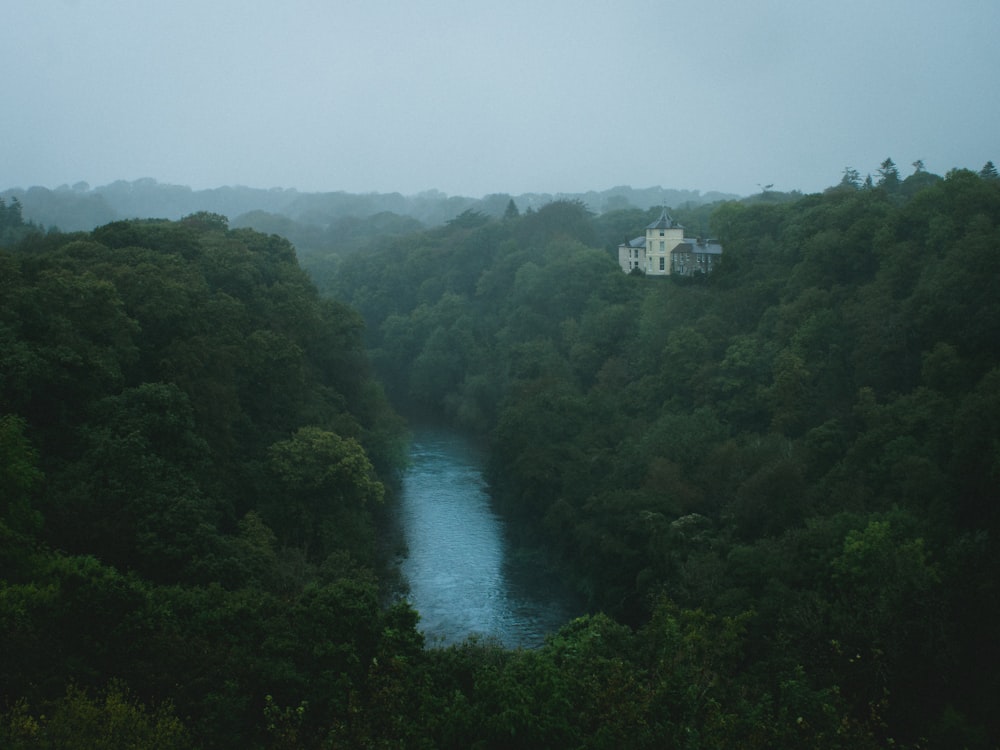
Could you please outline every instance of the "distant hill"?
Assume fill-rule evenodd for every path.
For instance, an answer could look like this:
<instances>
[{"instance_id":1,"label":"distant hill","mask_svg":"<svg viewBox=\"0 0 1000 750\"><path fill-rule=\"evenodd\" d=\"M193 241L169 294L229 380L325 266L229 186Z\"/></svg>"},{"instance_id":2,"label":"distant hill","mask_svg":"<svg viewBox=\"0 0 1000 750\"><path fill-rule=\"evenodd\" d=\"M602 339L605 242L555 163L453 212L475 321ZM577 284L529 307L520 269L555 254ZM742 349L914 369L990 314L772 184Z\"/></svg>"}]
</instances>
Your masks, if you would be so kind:
<instances>
[{"instance_id":1,"label":"distant hill","mask_svg":"<svg viewBox=\"0 0 1000 750\"><path fill-rule=\"evenodd\" d=\"M24 218L44 227L56 227L63 231L87 231L115 220L137 218L161 218L175 220L199 211L217 212L234 220L234 224L251 223L235 221L246 214L285 216L297 223L325 229L345 218L363 219L380 214L391 213L414 219L427 226L441 225L470 209L494 217L501 217L512 197L519 210L537 209L555 200L579 200L596 214L626 208L645 209L663 204L671 206L698 205L740 197L733 194L667 189L660 187L637 188L618 186L605 190L580 193L529 193L513 196L502 192L478 198L453 196L434 190L408 196L397 193L302 192L281 188L263 189L235 186L198 190L145 178L133 181L120 181L94 188L84 182L49 189L44 187L10 188L0 192L0 197L7 201L17 197L23 208Z\"/></svg>"}]
</instances>

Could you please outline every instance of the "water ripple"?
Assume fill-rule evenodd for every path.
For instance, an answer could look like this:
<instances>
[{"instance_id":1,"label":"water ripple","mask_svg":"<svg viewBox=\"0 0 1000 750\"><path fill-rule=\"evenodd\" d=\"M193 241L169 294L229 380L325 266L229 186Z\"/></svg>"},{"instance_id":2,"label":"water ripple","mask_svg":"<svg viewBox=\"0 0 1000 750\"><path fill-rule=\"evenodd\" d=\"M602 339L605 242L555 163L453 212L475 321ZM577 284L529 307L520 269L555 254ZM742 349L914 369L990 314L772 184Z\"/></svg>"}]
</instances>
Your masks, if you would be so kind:
<instances>
[{"instance_id":1,"label":"water ripple","mask_svg":"<svg viewBox=\"0 0 1000 750\"><path fill-rule=\"evenodd\" d=\"M411 451L411 465L402 483L401 518L409 552L401 567L410 585L410 601L421 614L421 627L431 645L456 643L473 634L496 638L507 647L540 645L546 635L567 621L573 610L567 593L553 590L551 584L522 570L516 583L509 578L509 566L502 522L490 506L490 497L482 472L484 457L460 434L440 428L416 430Z\"/></svg>"}]
</instances>

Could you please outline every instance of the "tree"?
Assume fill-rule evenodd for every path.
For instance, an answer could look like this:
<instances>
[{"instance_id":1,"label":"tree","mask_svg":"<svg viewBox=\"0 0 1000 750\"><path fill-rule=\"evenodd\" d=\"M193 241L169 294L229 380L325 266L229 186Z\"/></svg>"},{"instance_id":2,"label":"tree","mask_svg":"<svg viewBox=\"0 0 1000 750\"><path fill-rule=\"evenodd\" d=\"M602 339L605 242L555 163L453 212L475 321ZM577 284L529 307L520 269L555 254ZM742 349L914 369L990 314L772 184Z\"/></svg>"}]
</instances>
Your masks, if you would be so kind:
<instances>
[{"instance_id":1,"label":"tree","mask_svg":"<svg viewBox=\"0 0 1000 750\"><path fill-rule=\"evenodd\" d=\"M889 189L895 188L899 181L899 174L898 169L891 158L886 158L881 164L878 171L879 177L877 185Z\"/></svg>"},{"instance_id":2,"label":"tree","mask_svg":"<svg viewBox=\"0 0 1000 750\"><path fill-rule=\"evenodd\" d=\"M939 679L935 662L941 649L940 601L942 596L939 568L930 558L923 539L910 537L904 529L914 521L904 513L896 512L885 518L872 518L865 527L849 532L844 540L842 552L832 563L831 578L840 602L832 614L838 654L843 661L840 667L845 687L853 694L859 714L866 714L888 697L891 707L893 697L903 692L910 700L900 696L900 704L892 708L903 715L916 711L922 696L937 692L933 686ZM910 717L899 729L913 725ZM919 681L926 681L922 690Z\"/></svg>"},{"instance_id":3,"label":"tree","mask_svg":"<svg viewBox=\"0 0 1000 750\"><path fill-rule=\"evenodd\" d=\"M227 231L229 227L229 220L226 216L216 213L205 211L200 211L193 214L186 216L181 220L181 224L195 229L200 232L209 231Z\"/></svg>"},{"instance_id":4,"label":"tree","mask_svg":"<svg viewBox=\"0 0 1000 750\"><path fill-rule=\"evenodd\" d=\"M482 213L473 209L467 209L457 216L447 222L448 227L469 229L476 228L484 225L489 221L489 217Z\"/></svg>"},{"instance_id":5,"label":"tree","mask_svg":"<svg viewBox=\"0 0 1000 750\"><path fill-rule=\"evenodd\" d=\"M303 545L321 559L338 547L357 549L367 535L362 533L365 507L382 501L385 491L360 443L353 437L344 437L316 426L299 428L290 439L277 442L268 449L268 468L275 481L273 492L263 511L264 519L284 541ZM361 534L359 538L351 538L352 534Z\"/></svg>"},{"instance_id":6,"label":"tree","mask_svg":"<svg viewBox=\"0 0 1000 750\"><path fill-rule=\"evenodd\" d=\"M512 197L508 203L503 217L505 221L517 218L520 216L520 212L517 207Z\"/></svg>"},{"instance_id":7,"label":"tree","mask_svg":"<svg viewBox=\"0 0 1000 750\"><path fill-rule=\"evenodd\" d=\"M197 479L203 475L208 446L196 433L193 415L186 395L175 384L147 383L91 404L92 419L77 431L76 443L82 455L66 467L50 496L49 537L62 548L85 554L93 554L121 568L141 571L148 579L172 582L183 578L191 562L204 556L211 548L217 533L212 522L212 502L202 494Z\"/></svg>"},{"instance_id":8,"label":"tree","mask_svg":"<svg viewBox=\"0 0 1000 750\"><path fill-rule=\"evenodd\" d=\"M82 411L90 400L120 389L137 356L138 323L127 314L116 286L88 269L47 263L22 293L13 298L11 308L17 323L17 358L0 360L0 372L7 372L8 402L14 404L35 428L54 427L63 419L71 419ZM85 257L99 245L81 241L69 243L64 252L78 251ZM59 430L53 437L70 438L64 430Z\"/></svg>"},{"instance_id":9,"label":"tree","mask_svg":"<svg viewBox=\"0 0 1000 750\"><path fill-rule=\"evenodd\" d=\"M841 178L840 187L855 189L860 189L862 182L860 174L857 170L851 167L845 167L842 179Z\"/></svg>"},{"instance_id":10,"label":"tree","mask_svg":"<svg viewBox=\"0 0 1000 750\"><path fill-rule=\"evenodd\" d=\"M26 425L23 419L14 415L1 415L0 420L0 524L7 524L12 529L19 532L37 532L41 525L41 514L30 507L30 498L45 477L37 467L38 454L24 434Z\"/></svg>"},{"instance_id":11,"label":"tree","mask_svg":"<svg viewBox=\"0 0 1000 750\"><path fill-rule=\"evenodd\" d=\"M15 704L11 710L0 716L0 743L10 750L44 750L69 747L85 747L99 750L185 750L196 746L188 731L174 713L173 707L168 703L150 709L132 696L125 685L115 681L99 696L92 698L81 688L71 685L67 688L65 696L55 702L46 713L32 716L25 701Z\"/></svg>"},{"instance_id":12,"label":"tree","mask_svg":"<svg viewBox=\"0 0 1000 750\"><path fill-rule=\"evenodd\" d=\"M3 572L0 577L18 578L24 575L30 575L31 565L31 554L43 526L44 519L35 502L45 477L38 468L39 454L25 435L26 424L23 419L14 415L0 415L0 568Z\"/></svg>"},{"instance_id":13,"label":"tree","mask_svg":"<svg viewBox=\"0 0 1000 750\"><path fill-rule=\"evenodd\" d=\"M989 180L1000 180L1000 174L992 161L987 161L981 170L979 174L981 178Z\"/></svg>"}]
</instances>

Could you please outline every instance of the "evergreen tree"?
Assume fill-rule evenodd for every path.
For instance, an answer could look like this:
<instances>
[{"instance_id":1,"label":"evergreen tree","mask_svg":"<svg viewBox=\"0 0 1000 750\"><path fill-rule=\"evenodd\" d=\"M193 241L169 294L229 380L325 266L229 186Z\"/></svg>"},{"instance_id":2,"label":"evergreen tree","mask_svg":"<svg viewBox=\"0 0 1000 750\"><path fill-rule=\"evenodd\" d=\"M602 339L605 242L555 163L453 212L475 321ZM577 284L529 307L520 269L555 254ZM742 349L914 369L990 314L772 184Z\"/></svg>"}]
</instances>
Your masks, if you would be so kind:
<instances>
[{"instance_id":1,"label":"evergreen tree","mask_svg":"<svg viewBox=\"0 0 1000 750\"><path fill-rule=\"evenodd\" d=\"M845 167L842 178L840 183L840 187L857 189L861 188L862 182L859 171L851 167Z\"/></svg>"},{"instance_id":2,"label":"evergreen tree","mask_svg":"<svg viewBox=\"0 0 1000 750\"><path fill-rule=\"evenodd\" d=\"M893 189L899 182L899 174L898 169L891 158L886 158L881 164L878 173L879 175L878 186Z\"/></svg>"},{"instance_id":3,"label":"evergreen tree","mask_svg":"<svg viewBox=\"0 0 1000 750\"><path fill-rule=\"evenodd\" d=\"M0 197L0 246L13 244L32 226L25 224L22 214L22 205L15 196L8 207Z\"/></svg>"}]
</instances>

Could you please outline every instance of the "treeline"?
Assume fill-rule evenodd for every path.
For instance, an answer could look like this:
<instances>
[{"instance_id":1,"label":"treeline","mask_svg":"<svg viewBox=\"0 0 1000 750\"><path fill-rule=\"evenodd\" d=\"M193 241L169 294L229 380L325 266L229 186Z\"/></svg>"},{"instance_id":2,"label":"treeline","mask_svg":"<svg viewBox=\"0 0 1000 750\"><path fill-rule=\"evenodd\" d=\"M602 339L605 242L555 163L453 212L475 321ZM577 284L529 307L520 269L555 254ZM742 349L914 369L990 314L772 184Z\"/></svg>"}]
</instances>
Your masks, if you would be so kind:
<instances>
[{"instance_id":1,"label":"treeline","mask_svg":"<svg viewBox=\"0 0 1000 750\"><path fill-rule=\"evenodd\" d=\"M293 242L301 255L347 253L360 237L393 231L387 224L395 223L411 232L422 226L438 226L471 209L499 219L512 195L494 194L481 197L451 196L433 189L408 196L396 193L301 192L292 188L257 189L238 185L196 190L186 186L161 183L149 178L131 181L121 180L94 188L84 181L51 189L39 186L3 189L0 197L8 202L18 200L24 207L25 213L35 224L67 231L88 231L112 221L146 217L174 219L200 212L210 212L231 217L232 227L250 227L266 233L277 233ZM633 206L649 206L663 203L700 205L736 196L687 190L619 186L607 190L558 195L535 193L513 196L523 207L538 207L559 199L581 200L597 212ZM372 221L371 233L365 228Z\"/></svg>"},{"instance_id":2,"label":"treeline","mask_svg":"<svg viewBox=\"0 0 1000 750\"><path fill-rule=\"evenodd\" d=\"M1000 690L1000 651L992 632L1000 616L999 485L1000 464L1000 183L990 163L980 174L956 169L942 179L921 169L904 179L889 159L871 181L848 169L839 187L795 200L722 203L711 216L710 230L726 247L721 268L709 278L658 280L622 275L610 249L654 219L654 212L622 211L594 216L579 202L559 202L522 214L514 205L502 221L469 211L442 228L395 239L344 262L328 288L364 314L374 363L394 402L410 412L440 414L491 437L493 492L526 541L552 553L597 608L638 629L637 641L647 646L667 601L689 617L723 618L733 628L731 660L713 674L713 688L731 687L716 707L736 710L730 746L759 746L750 725L788 731L776 745L837 746L840 728L855 727L871 742L941 747L994 747L1000 736L994 705ZM650 661L643 664L630 678L655 681ZM714 746L704 735L691 746Z\"/></svg>"}]
</instances>

